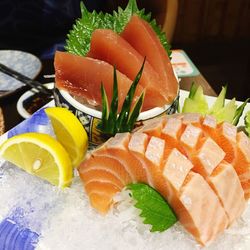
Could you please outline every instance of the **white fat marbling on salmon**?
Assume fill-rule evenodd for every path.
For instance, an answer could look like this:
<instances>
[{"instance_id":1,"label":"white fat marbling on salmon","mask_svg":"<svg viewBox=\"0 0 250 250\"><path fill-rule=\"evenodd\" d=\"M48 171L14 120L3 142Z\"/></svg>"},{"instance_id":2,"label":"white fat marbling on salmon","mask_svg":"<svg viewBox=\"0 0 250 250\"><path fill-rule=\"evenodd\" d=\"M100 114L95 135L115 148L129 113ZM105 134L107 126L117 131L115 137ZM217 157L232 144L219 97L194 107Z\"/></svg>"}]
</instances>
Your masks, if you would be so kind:
<instances>
[{"instance_id":1,"label":"white fat marbling on salmon","mask_svg":"<svg viewBox=\"0 0 250 250\"><path fill-rule=\"evenodd\" d=\"M196 113L188 113L184 115L182 119L184 125L185 124L200 123L201 115Z\"/></svg>"},{"instance_id":2,"label":"white fat marbling on salmon","mask_svg":"<svg viewBox=\"0 0 250 250\"><path fill-rule=\"evenodd\" d=\"M210 115L206 115L204 118L203 123L203 125L214 129L216 128L217 124L215 117Z\"/></svg>"},{"instance_id":3,"label":"white fat marbling on salmon","mask_svg":"<svg viewBox=\"0 0 250 250\"><path fill-rule=\"evenodd\" d=\"M223 160L225 156L225 152L210 138L209 139L208 137L202 146L197 156L203 166L205 172L209 175L210 175L216 166Z\"/></svg>"},{"instance_id":4,"label":"white fat marbling on salmon","mask_svg":"<svg viewBox=\"0 0 250 250\"><path fill-rule=\"evenodd\" d=\"M129 150L137 153L144 154L146 150L146 146L148 142L148 136L146 134L139 132L135 132L137 133L133 133L129 142L128 146Z\"/></svg>"},{"instance_id":5,"label":"white fat marbling on salmon","mask_svg":"<svg viewBox=\"0 0 250 250\"><path fill-rule=\"evenodd\" d=\"M199 139L202 134L202 130L200 128L196 127L191 124L189 124L185 129L180 138L180 140L184 145L189 147L192 148L196 147L197 144Z\"/></svg>"},{"instance_id":6,"label":"white fat marbling on salmon","mask_svg":"<svg viewBox=\"0 0 250 250\"><path fill-rule=\"evenodd\" d=\"M221 130L222 128L222 134L229 140L233 141L235 144L236 140L237 130L236 126L233 125L227 122L224 122L222 125Z\"/></svg>"},{"instance_id":7,"label":"white fat marbling on salmon","mask_svg":"<svg viewBox=\"0 0 250 250\"><path fill-rule=\"evenodd\" d=\"M165 142L165 141L159 138L155 137L151 137L150 141L149 142L145 153L145 157L149 160L154 164L157 166L160 166L164 156Z\"/></svg>"},{"instance_id":8,"label":"white fat marbling on salmon","mask_svg":"<svg viewBox=\"0 0 250 250\"><path fill-rule=\"evenodd\" d=\"M174 148L169 155L164 165L163 173L164 177L168 180L177 191L179 191L187 175L191 169L192 169L193 165L187 158L176 149Z\"/></svg>"},{"instance_id":9,"label":"white fat marbling on salmon","mask_svg":"<svg viewBox=\"0 0 250 250\"><path fill-rule=\"evenodd\" d=\"M177 137L178 133L182 126L182 122L181 119L174 118L170 117L172 118L167 119L167 122L165 126L162 131L162 133L171 137L175 139L177 139Z\"/></svg>"}]
</instances>

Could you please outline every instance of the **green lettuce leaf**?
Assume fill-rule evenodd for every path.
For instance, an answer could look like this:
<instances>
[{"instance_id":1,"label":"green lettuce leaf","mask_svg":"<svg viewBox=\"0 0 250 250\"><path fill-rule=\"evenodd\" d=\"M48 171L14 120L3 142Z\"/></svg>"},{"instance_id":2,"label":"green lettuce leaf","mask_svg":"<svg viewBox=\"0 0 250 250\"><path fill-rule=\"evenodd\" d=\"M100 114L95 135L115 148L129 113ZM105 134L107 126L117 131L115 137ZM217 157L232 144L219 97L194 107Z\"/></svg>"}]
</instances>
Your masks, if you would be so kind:
<instances>
[{"instance_id":1,"label":"green lettuce leaf","mask_svg":"<svg viewBox=\"0 0 250 250\"><path fill-rule=\"evenodd\" d=\"M124 28L130 19L133 14L136 14L148 22L149 22L159 38L163 46L167 52L169 56L171 55L170 46L168 43L164 32L161 31L161 27L157 25L155 19L151 20L151 13L145 14L145 9L139 10L137 5L136 0L129 0L127 7L123 10L120 6L117 11L113 11L113 14L106 13L93 11L92 13L88 11L85 5L81 2L80 6L81 10L81 18L77 19L72 29L69 33L65 48L69 52L77 55L81 55L85 56L88 52L90 47L90 43L92 32L96 29L111 29L118 33L122 32Z\"/></svg>"},{"instance_id":2,"label":"green lettuce leaf","mask_svg":"<svg viewBox=\"0 0 250 250\"><path fill-rule=\"evenodd\" d=\"M168 204L160 194L148 185L140 183L135 184L131 184L127 185L127 189L131 190L132 196L136 201L135 207L141 210L140 217L144 218L143 223L152 225L151 232L159 231L160 232L164 231L170 227L178 221L173 211Z\"/></svg>"}]
</instances>

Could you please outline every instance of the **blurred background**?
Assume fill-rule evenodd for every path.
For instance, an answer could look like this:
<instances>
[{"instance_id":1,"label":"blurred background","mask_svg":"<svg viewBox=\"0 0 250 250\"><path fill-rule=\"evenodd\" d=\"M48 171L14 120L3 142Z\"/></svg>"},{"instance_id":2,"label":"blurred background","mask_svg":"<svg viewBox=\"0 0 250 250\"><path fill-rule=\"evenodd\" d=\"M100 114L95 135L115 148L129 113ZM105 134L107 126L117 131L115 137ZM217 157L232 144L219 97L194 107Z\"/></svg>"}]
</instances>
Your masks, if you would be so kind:
<instances>
[{"instance_id":1,"label":"blurred background","mask_svg":"<svg viewBox=\"0 0 250 250\"><path fill-rule=\"evenodd\" d=\"M170 25L172 30L168 36L173 49L183 49L188 55L203 75L218 94L222 85L228 84L228 98L236 97L239 100L243 100L250 96L250 83L248 75L250 72L250 0L150 0L137 0L139 8L145 8L147 12L152 12L152 16L166 29L166 20ZM0 0L0 49L17 49L30 52L45 60L53 58L54 51L58 49L62 50L64 46L66 35L71 28L76 18L80 16L79 0L62 0L58 1L46 0ZM125 7L128 0L83 0L89 10L106 11L111 12L119 6Z\"/></svg>"}]
</instances>

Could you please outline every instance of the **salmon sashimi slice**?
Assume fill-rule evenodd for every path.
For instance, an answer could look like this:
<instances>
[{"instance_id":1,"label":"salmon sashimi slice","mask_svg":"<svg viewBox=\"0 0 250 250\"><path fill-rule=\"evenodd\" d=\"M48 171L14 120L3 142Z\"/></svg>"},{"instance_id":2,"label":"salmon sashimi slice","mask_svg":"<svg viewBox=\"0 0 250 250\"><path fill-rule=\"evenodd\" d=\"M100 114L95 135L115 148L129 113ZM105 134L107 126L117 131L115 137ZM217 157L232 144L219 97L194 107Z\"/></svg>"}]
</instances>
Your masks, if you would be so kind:
<instances>
[{"instance_id":1,"label":"salmon sashimi slice","mask_svg":"<svg viewBox=\"0 0 250 250\"><path fill-rule=\"evenodd\" d=\"M217 122L215 117L210 115L205 115L202 121L201 122L201 126L204 133L209 136L213 138L216 136L217 128Z\"/></svg>"},{"instance_id":2,"label":"salmon sashimi slice","mask_svg":"<svg viewBox=\"0 0 250 250\"><path fill-rule=\"evenodd\" d=\"M166 183L165 179L162 174L162 166L165 143L160 138L154 137L149 138L146 134L140 132L132 133L132 136L128 146L132 154L140 161L146 166L149 175L152 183L154 183L152 187L159 191L162 195L166 197L171 195L172 191L170 185Z\"/></svg>"},{"instance_id":3,"label":"salmon sashimi slice","mask_svg":"<svg viewBox=\"0 0 250 250\"><path fill-rule=\"evenodd\" d=\"M245 198L248 199L250 198L250 139L248 138L244 132L239 132L237 135L237 149L236 158L233 164L237 173L238 174L243 188L245 192Z\"/></svg>"},{"instance_id":4,"label":"salmon sashimi slice","mask_svg":"<svg viewBox=\"0 0 250 250\"><path fill-rule=\"evenodd\" d=\"M177 192L179 191L183 184L187 175L188 175L189 171L193 168L193 164L188 160L186 156L185 156L179 151L175 148L173 148L166 160L164 164L163 173L164 176Z\"/></svg>"},{"instance_id":5,"label":"salmon sashimi slice","mask_svg":"<svg viewBox=\"0 0 250 250\"><path fill-rule=\"evenodd\" d=\"M148 135L158 137L161 135L162 131L163 128L166 123L166 116L162 116L152 119L148 120L143 123L143 127L140 128L136 131L138 132L142 132L147 134Z\"/></svg>"},{"instance_id":6,"label":"salmon sashimi slice","mask_svg":"<svg viewBox=\"0 0 250 250\"><path fill-rule=\"evenodd\" d=\"M135 78L141 67L144 59L144 57L137 52L128 42L112 30L106 29L96 29L92 34L91 40L90 49L88 56L96 59L104 61L110 64L115 66L118 70L132 80ZM162 85L158 76L156 72L146 60L141 78L139 82L139 86L146 90L146 92L142 110L144 111L156 107L161 107L169 103L164 95L163 95L166 91ZM134 94L138 97L142 92L138 92Z\"/></svg>"},{"instance_id":7,"label":"salmon sashimi slice","mask_svg":"<svg viewBox=\"0 0 250 250\"><path fill-rule=\"evenodd\" d=\"M207 178L210 185L218 196L228 216L230 224L241 215L244 210L246 206L246 201L244 197L244 192L237 174L233 166L225 161L221 162L214 170L212 174ZM229 183L234 183L234 185L229 185Z\"/></svg>"},{"instance_id":8,"label":"salmon sashimi slice","mask_svg":"<svg viewBox=\"0 0 250 250\"><path fill-rule=\"evenodd\" d=\"M212 139L208 137L204 141L204 142L201 147L197 152L198 153L193 153L192 160L194 164L194 171L199 173L203 175L204 176L210 175L213 171L225 157L225 152L221 149L219 145L215 143Z\"/></svg>"},{"instance_id":9,"label":"salmon sashimi slice","mask_svg":"<svg viewBox=\"0 0 250 250\"><path fill-rule=\"evenodd\" d=\"M178 89L178 82L176 78L169 58L166 51L162 45L159 39L149 23L137 16L135 14L130 20L121 34L122 37L126 40L144 57L146 56L147 60L158 74L161 80L162 85L164 90L165 90L164 94L168 99L168 103L170 103L174 100L177 95Z\"/></svg>"},{"instance_id":10,"label":"salmon sashimi slice","mask_svg":"<svg viewBox=\"0 0 250 250\"><path fill-rule=\"evenodd\" d=\"M227 122L222 122L224 123L219 124L216 130L216 133L210 130L211 131L207 131L208 133L215 142L220 145L220 146L226 154L225 156L225 160L230 163L232 163L234 160L236 156L236 142L237 128L233 125Z\"/></svg>"},{"instance_id":11,"label":"salmon sashimi slice","mask_svg":"<svg viewBox=\"0 0 250 250\"><path fill-rule=\"evenodd\" d=\"M150 181L150 176L148 175L146 166L144 165L135 157L131 153L128 149L128 145L131 135L128 133L119 133L115 135L114 139L107 142L106 145L106 149L108 154L112 155L113 158L118 160L120 162L125 166L133 166L133 167L126 171L128 171L132 177L133 182L149 183L153 184Z\"/></svg>"},{"instance_id":12,"label":"salmon sashimi slice","mask_svg":"<svg viewBox=\"0 0 250 250\"><path fill-rule=\"evenodd\" d=\"M117 134L91 153L79 168L79 172L92 206L102 213L106 213L113 203L113 196L129 183L143 182L155 188L168 202L187 231L191 233L200 244L206 245L216 238L222 231L240 217L246 206L246 197L249 192L250 174L250 142L246 135L242 132L234 134L227 124L215 124L210 116L204 117L197 115L184 114L161 117L148 122L140 129L133 133L127 133ZM225 160L226 154L220 146L220 141L216 142L209 135L214 133L222 134L236 144L236 154L235 161L230 164ZM105 197L101 201L101 194Z\"/></svg>"},{"instance_id":13,"label":"salmon sashimi slice","mask_svg":"<svg viewBox=\"0 0 250 250\"><path fill-rule=\"evenodd\" d=\"M54 63L55 69L55 81L57 88L66 90L73 95L79 97L83 98L86 102L93 106L101 106L101 83L103 83L106 91L109 102L110 103L112 98L113 84L113 66L103 61L86 57L79 56L75 55L65 52L61 52L57 51L55 55L55 59ZM118 105L120 110L123 102L132 83L132 81L125 75L117 71L118 87L119 88L118 97L119 102ZM141 93L142 87L141 89L139 85L137 91Z\"/></svg>"},{"instance_id":14,"label":"salmon sashimi slice","mask_svg":"<svg viewBox=\"0 0 250 250\"><path fill-rule=\"evenodd\" d=\"M188 231L194 236L197 241L203 245L208 245L221 233L227 228L228 224L228 220L224 210L220 203L219 199L202 176L194 172L190 171L180 192L180 199L188 212L188 216L192 218L192 223L188 222L191 220L186 218L186 213L178 212L181 216L179 217L180 221Z\"/></svg>"},{"instance_id":15,"label":"salmon sashimi slice","mask_svg":"<svg viewBox=\"0 0 250 250\"><path fill-rule=\"evenodd\" d=\"M147 129L148 125L143 126L140 131L151 135L156 134L166 141L166 153L173 148L177 148L182 153L191 158L195 167L194 167L193 171L200 173L205 177L211 174L222 160L232 164L236 171L240 179L245 195L246 199L250 198L250 165L248 157L249 148L248 143L249 139L243 132L237 133L237 128L231 124L225 122L218 124L213 116L207 115L203 117L199 114L194 114L189 113L185 114L176 114L169 116L165 121L161 134L159 130L163 125L156 122L151 122L150 131ZM192 137L189 132L185 140L185 132L189 127L197 131L196 137L193 132ZM191 146L192 140L195 145Z\"/></svg>"},{"instance_id":16,"label":"salmon sashimi slice","mask_svg":"<svg viewBox=\"0 0 250 250\"><path fill-rule=\"evenodd\" d=\"M195 149L196 149L197 146L199 141L203 134L202 130L200 128L196 127L191 124L188 124L180 137L180 142L186 150L191 151Z\"/></svg>"}]
</instances>

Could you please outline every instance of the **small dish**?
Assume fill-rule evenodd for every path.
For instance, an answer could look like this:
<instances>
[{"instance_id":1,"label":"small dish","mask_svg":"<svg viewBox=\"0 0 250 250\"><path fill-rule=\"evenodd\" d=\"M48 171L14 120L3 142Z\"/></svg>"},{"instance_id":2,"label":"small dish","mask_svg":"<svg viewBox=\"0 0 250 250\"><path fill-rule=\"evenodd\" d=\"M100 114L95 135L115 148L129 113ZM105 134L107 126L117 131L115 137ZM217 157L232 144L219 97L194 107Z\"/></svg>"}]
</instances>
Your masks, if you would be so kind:
<instances>
[{"instance_id":1,"label":"small dish","mask_svg":"<svg viewBox=\"0 0 250 250\"><path fill-rule=\"evenodd\" d=\"M40 73L42 66L42 64L40 60L34 55L26 52L14 50L0 50L0 62L8 67L9 67L22 74L32 79L33 79ZM0 96L6 96L10 94L11 94L26 85L23 84L23 83L1 72L0 73Z\"/></svg>"},{"instance_id":2,"label":"small dish","mask_svg":"<svg viewBox=\"0 0 250 250\"><path fill-rule=\"evenodd\" d=\"M97 126L101 120L102 112L82 104L76 100L66 91L55 88L54 94L55 98L55 106L65 107L72 111L75 115L80 121L85 128L89 138L89 143L95 146L103 143L106 139L105 135L102 135L97 128ZM135 127L141 126L145 120L149 120L164 114L171 114L177 111L178 103L179 96L177 96L174 102L170 105L166 105L163 107L157 107L147 111L140 113L140 114L135 125Z\"/></svg>"},{"instance_id":3,"label":"small dish","mask_svg":"<svg viewBox=\"0 0 250 250\"><path fill-rule=\"evenodd\" d=\"M41 98L40 102L38 99L36 103L32 102L35 96L38 92L36 89L32 89L28 91L27 91L18 99L16 107L18 112L24 119L28 118L36 111L41 108L49 102L50 100L46 101L48 100ZM53 89L54 85L54 83L46 83L48 84L43 84L50 89ZM37 99L42 95L40 92L39 96L36 97ZM29 105L33 105L33 107L32 107Z\"/></svg>"}]
</instances>

